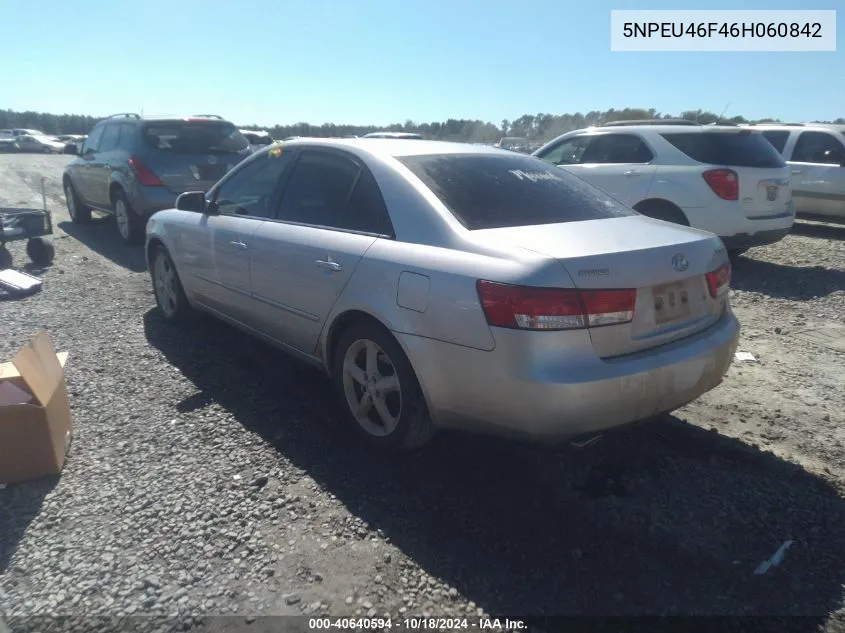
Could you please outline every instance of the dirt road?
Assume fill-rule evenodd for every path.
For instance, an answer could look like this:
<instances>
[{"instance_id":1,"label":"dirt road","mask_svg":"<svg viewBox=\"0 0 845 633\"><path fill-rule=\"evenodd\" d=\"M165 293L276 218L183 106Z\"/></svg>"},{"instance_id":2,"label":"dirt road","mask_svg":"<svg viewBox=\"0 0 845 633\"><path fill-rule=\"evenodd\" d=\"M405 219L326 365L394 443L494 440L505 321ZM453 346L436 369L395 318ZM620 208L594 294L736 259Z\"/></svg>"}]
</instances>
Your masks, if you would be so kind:
<instances>
[{"instance_id":1,"label":"dirt road","mask_svg":"<svg viewBox=\"0 0 845 633\"><path fill-rule=\"evenodd\" d=\"M462 615L474 622L483 613L505 616L679 614L815 616L788 622L808 632L841 608L845 578L845 354L807 341L801 331L828 328L832 346L845 323L845 229L815 223L800 226L780 244L751 251L735 263L732 303L744 327L740 350L752 352L757 362L736 363L721 387L662 421L612 434L587 449L543 449L445 433L425 452L402 458L374 458L337 429L328 386L315 372L209 319L185 330L164 324L155 311L141 249L123 248L109 219L82 228L69 224L60 185L64 156L0 155L0 206L40 206L39 177L44 176L57 227L55 265L44 272L45 290L26 300L0 302L0 355L7 358L40 326L70 355L67 372L77 434L62 478L0 489L0 611L14 628L32 622L24 616L65 614L91 629L91 616L161 615L161 630L221 627L202 615L237 614L244 625L258 614ZM782 564L759 576L754 570L787 540L793 541ZM15 244L16 261L26 259ZM259 619L248 630L263 630Z\"/></svg>"}]
</instances>

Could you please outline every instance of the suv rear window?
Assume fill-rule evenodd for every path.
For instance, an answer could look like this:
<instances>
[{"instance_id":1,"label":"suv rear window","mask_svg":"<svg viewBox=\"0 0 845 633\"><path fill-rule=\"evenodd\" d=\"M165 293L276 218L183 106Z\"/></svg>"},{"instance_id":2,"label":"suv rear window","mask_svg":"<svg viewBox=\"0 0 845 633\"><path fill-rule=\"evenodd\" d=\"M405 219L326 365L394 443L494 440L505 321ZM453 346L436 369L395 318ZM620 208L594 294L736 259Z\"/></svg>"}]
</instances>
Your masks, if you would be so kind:
<instances>
[{"instance_id":1,"label":"suv rear window","mask_svg":"<svg viewBox=\"0 0 845 633\"><path fill-rule=\"evenodd\" d=\"M785 163L783 159L769 142L760 134L748 132L704 132L702 133L662 133L662 137L687 156L701 163L738 167L775 168L784 167Z\"/></svg>"},{"instance_id":2,"label":"suv rear window","mask_svg":"<svg viewBox=\"0 0 845 633\"><path fill-rule=\"evenodd\" d=\"M559 168L532 157L517 155L449 154L396 157L400 162L411 170L445 205L464 226L471 230L570 222L628 216L636 214L600 190Z\"/></svg>"},{"instance_id":3,"label":"suv rear window","mask_svg":"<svg viewBox=\"0 0 845 633\"><path fill-rule=\"evenodd\" d=\"M159 150L182 154L223 154L240 152L248 149L249 144L247 140L232 123L203 121L174 121L172 122L157 122L144 125L142 134L144 141L149 147Z\"/></svg>"}]
</instances>

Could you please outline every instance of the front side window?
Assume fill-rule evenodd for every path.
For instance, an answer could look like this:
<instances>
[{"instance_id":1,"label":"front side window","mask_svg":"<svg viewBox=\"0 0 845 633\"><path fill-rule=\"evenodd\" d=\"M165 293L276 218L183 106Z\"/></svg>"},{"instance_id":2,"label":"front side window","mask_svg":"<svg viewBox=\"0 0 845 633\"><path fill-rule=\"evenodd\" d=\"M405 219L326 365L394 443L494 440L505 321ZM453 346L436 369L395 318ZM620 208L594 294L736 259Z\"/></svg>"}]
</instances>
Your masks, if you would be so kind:
<instances>
[{"instance_id":1,"label":"front side window","mask_svg":"<svg viewBox=\"0 0 845 633\"><path fill-rule=\"evenodd\" d=\"M99 147L99 152L106 152L111 151L117 148L119 140L119 133L120 131L119 124L106 124Z\"/></svg>"},{"instance_id":2,"label":"front side window","mask_svg":"<svg viewBox=\"0 0 845 633\"><path fill-rule=\"evenodd\" d=\"M585 135L583 136L578 136L567 139L536 156L545 161L554 165L568 165L581 163L584 153L590 142L590 137Z\"/></svg>"},{"instance_id":3,"label":"front side window","mask_svg":"<svg viewBox=\"0 0 845 633\"><path fill-rule=\"evenodd\" d=\"M399 161L411 170L444 204L465 227L471 230L559 223L629 216L636 213L609 197L606 193L564 170L554 168L537 158L515 154L511 155L489 154L436 154L398 157Z\"/></svg>"},{"instance_id":4,"label":"front side window","mask_svg":"<svg viewBox=\"0 0 845 633\"><path fill-rule=\"evenodd\" d=\"M220 186L215 196L216 205L221 214L240 215L261 218L269 218L272 212L273 197L282 175L292 158L290 152L273 155L267 153L235 170Z\"/></svg>"},{"instance_id":5,"label":"front side window","mask_svg":"<svg viewBox=\"0 0 845 633\"><path fill-rule=\"evenodd\" d=\"M821 164L840 165L845 161L845 149L842 142L831 134L824 132L807 131L800 133L793 151L792 161Z\"/></svg>"},{"instance_id":6,"label":"front side window","mask_svg":"<svg viewBox=\"0 0 845 633\"><path fill-rule=\"evenodd\" d=\"M92 152L97 152L99 145L103 133L105 125L101 125L94 128L86 139L83 148L83 153Z\"/></svg>"},{"instance_id":7,"label":"front side window","mask_svg":"<svg viewBox=\"0 0 845 633\"><path fill-rule=\"evenodd\" d=\"M631 134L603 134L593 136L580 161L585 164L642 164L650 162L654 157L651 151L639 137Z\"/></svg>"},{"instance_id":8,"label":"front side window","mask_svg":"<svg viewBox=\"0 0 845 633\"><path fill-rule=\"evenodd\" d=\"M283 191L279 219L287 221L337 228L343 228L343 215L352 190L361 171L360 167L350 159L335 154L320 152L307 151L302 153Z\"/></svg>"}]
</instances>

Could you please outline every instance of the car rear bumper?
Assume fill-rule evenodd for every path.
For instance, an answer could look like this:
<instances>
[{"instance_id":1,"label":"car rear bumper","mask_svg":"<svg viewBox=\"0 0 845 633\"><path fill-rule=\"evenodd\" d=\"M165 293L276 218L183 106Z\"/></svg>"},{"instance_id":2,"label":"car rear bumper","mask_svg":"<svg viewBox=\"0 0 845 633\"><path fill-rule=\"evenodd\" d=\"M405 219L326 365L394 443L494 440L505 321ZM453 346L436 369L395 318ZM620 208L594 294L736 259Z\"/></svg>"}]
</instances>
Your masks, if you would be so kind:
<instances>
[{"instance_id":1,"label":"car rear bumper","mask_svg":"<svg viewBox=\"0 0 845 633\"><path fill-rule=\"evenodd\" d=\"M414 366L434 420L438 426L511 436L537 441L552 442L638 421L683 406L718 385L731 364L739 336L739 323L729 309L709 328L692 336L646 351L610 359L601 359L594 353L588 331L558 332L526 332L493 328L497 346L491 351L483 351L406 334L396 334Z\"/></svg>"},{"instance_id":2,"label":"car rear bumper","mask_svg":"<svg viewBox=\"0 0 845 633\"><path fill-rule=\"evenodd\" d=\"M743 249L757 246L761 246L775 243L783 239L792 230L792 224L788 228L783 228L764 230L753 233L743 233L721 238L726 247L729 251Z\"/></svg>"},{"instance_id":3,"label":"car rear bumper","mask_svg":"<svg viewBox=\"0 0 845 633\"><path fill-rule=\"evenodd\" d=\"M131 189L129 193L130 203L134 211L140 215L146 218L150 216L154 213L161 210L175 207L175 201L179 194L170 190L165 187L152 187L135 184Z\"/></svg>"}]
</instances>

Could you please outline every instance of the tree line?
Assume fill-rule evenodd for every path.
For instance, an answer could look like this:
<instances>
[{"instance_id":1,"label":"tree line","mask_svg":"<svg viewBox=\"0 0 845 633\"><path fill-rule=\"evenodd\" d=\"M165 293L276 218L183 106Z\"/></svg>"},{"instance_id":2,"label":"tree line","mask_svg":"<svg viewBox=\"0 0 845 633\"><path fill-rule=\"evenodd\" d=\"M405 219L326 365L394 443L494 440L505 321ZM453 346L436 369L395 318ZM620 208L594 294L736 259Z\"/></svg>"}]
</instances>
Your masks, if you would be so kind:
<instances>
[{"instance_id":1,"label":"tree line","mask_svg":"<svg viewBox=\"0 0 845 633\"><path fill-rule=\"evenodd\" d=\"M469 142L494 142L505 136L525 138L531 141L544 141L569 131L612 121L642 119L687 119L705 124L717 122L744 123L780 122L780 120L767 118L752 120L737 115L722 120L717 113L701 110L691 110L675 115L659 112L655 109L626 108L558 115L546 113L525 114L514 120L503 120L498 124L478 120L450 119L440 122L418 123L410 120L385 126L340 124L328 123L317 125L302 122L289 125L276 125L272 127L262 127L255 125L242 125L240 129L267 130L276 140L293 136L334 137L355 135L359 136L376 131L397 131L418 133L429 139ZM38 129L49 135L67 134L86 134L102 117L72 114L55 114L30 111L20 112L8 109L0 111L0 128L23 128ZM845 118L839 118L828 123L845 123Z\"/></svg>"}]
</instances>

